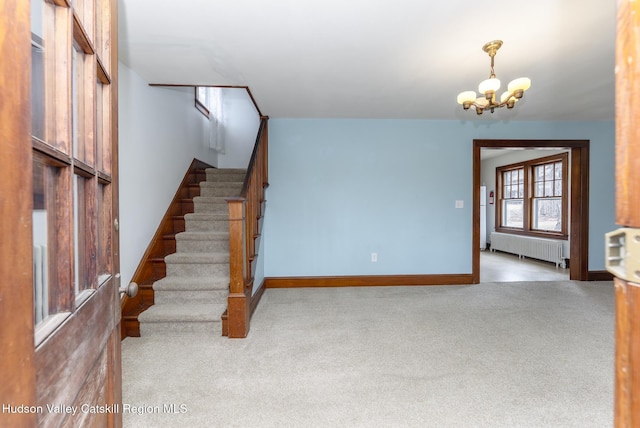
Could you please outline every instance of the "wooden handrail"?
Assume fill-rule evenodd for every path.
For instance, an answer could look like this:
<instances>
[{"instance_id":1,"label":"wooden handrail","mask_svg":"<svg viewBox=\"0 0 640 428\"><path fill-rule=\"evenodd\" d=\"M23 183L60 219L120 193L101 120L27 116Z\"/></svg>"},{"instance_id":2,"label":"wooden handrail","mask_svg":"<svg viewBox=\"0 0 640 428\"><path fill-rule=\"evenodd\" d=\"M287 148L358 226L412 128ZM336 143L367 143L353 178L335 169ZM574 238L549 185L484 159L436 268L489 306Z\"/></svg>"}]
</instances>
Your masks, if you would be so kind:
<instances>
[{"instance_id":1,"label":"wooden handrail","mask_svg":"<svg viewBox=\"0 0 640 428\"><path fill-rule=\"evenodd\" d=\"M246 198L249 190L249 186L252 174L260 148L260 143L267 124L267 119L262 117L259 127L256 139L247 171L244 179L242 188L240 196Z\"/></svg>"},{"instance_id":2,"label":"wooden handrail","mask_svg":"<svg viewBox=\"0 0 640 428\"><path fill-rule=\"evenodd\" d=\"M232 338L243 338L247 336L249 329L251 300L257 255L256 248L256 243L260 236L260 231L264 199L264 191L268 184L268 136L267 127L268 117L262 117L256 140L243 185L240 197L227 198L229 215L230 285L225 325L222 332Z\"/></svg>"}]
</instances>

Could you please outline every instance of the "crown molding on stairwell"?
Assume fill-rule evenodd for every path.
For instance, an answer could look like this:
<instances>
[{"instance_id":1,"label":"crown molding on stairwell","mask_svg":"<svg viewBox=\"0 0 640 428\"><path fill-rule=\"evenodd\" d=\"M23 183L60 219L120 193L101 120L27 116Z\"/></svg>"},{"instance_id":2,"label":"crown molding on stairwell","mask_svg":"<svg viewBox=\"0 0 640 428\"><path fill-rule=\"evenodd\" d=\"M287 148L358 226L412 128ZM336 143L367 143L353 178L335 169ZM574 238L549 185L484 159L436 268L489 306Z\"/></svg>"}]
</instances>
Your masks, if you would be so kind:
<instances>
[{"instance_id":1,"label":"crown molding on stairwell","mask_svg":"<svg viewBox=\"0 0 640 428\"><path fill-rule=\"evenodd\" d=\"M448 285L467 285L472 283L472 274L426 274L424 275L381 275L335 276L301 277L271 277L265 278L264 282L266 288L293 288L316 287L347 287L370 286L425 286Z\"/></svg>"},{"instance_id":2,"label":"crown molding on stairwell","mask_svg":"<svg viewBox=\"0 0 640 428\"><path fill-rule=\"evenodd\" d=\"M257 112L261 119L264 118L268 119L268 116L264 115L261 111L256 100L253 95L249 87L250 86L236 85L198 85L162 83L149 83L150 88L151 87L209 87L222 88L241 89L245 89L255 108Z\"/></svg>"}]
</instances>

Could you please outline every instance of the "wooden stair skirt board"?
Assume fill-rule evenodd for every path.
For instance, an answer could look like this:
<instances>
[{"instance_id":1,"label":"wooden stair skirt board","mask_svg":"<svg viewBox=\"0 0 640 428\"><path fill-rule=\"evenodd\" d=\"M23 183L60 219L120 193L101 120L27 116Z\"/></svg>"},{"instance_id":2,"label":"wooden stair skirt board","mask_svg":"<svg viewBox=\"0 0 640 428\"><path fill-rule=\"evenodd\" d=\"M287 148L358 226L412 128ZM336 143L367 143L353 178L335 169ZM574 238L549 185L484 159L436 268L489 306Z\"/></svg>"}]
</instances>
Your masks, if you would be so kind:
<instances>
[{"instance_id":1,"label":"wooden stair skirt board","mask_svg":"<svg viewBox=\"0 0 640 428\"><path fill-rule=\"evenodd\" d=\"M472 284L472 274L425 274L423 275L386 275L364 276L337 276L315 277L271 277L265 278L265 288L291 288L314 287L347 287L370 286L426 286L449 285L463 285Z\"/></svg>"},{"instance_id":2,"label":"wooden stair skirt board","mask_svg":"<svg viewBox=\"0 0 640 428\"><path fill-rule=\"evenodd\" d=\"M176 245L175 234L184 230L185 224L184 215L194 211L193 197L198 195L200 191L199 183L206 180L206 168L213 168L207 163L194 159L185 174L163 218L137 268L131 281L139 284L139 292L133 299L125 296L121 303L122 320L121 325L121 338L140 336L138 316L148 308L154 304L154 296L153 283L166 276L166 265L163 257L176 251Z\"/></svg>"}]
</instances>

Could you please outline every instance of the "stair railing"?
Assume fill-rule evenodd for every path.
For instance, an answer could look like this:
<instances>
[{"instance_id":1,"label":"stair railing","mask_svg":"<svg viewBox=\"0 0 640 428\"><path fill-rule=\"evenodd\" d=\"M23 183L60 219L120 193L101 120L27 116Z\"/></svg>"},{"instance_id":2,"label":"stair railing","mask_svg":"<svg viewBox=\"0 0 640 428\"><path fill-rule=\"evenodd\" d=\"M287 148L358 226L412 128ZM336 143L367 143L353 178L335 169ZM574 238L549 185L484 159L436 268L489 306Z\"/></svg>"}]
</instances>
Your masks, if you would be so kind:
<instances>
[{"instance_id":1,"label":"stair railing","mask_svg":"<svg viewBox=\"0 0 640 428\"><path fill-rule=\"evenodd\" d=\"M223 315L223 334L231 338L243 338L247 336L249 329L251 313L251 300L256 266L257 250L257 240L260 238L265 190L268 185L268 134L267 127L268 117L262 117L252 156L247 171L240 196L232 198L226 198L229 210L230 281L226 322Z\"/></svg>"}]
</instances>

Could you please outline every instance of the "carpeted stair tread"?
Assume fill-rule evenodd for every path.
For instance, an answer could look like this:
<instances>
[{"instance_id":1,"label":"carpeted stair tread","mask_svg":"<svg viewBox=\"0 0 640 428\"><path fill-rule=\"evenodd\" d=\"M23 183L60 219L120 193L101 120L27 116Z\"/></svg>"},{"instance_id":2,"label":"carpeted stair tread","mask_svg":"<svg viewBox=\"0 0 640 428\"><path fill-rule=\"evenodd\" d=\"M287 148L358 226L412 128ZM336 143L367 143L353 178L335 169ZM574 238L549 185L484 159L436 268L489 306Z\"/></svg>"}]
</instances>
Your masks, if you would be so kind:
<instances>
[{"instance_id":1,"label":"carpeted stair tread","mask_svg":"<svg viewBox=\"0 0 640 428\"><path fill-rule=\"evenodd\" d=\"M229 241L228 232L205 230L206 231L184 232L176 235L176 249L178 253L194 253L229 252Z\"/></svg>"},{"instance_id":2,"label":"carpeted stair tread","mask_svg":"<svg viewBox=\"0 0 640 428\"><path fill-rule=\"evenodd\" d=\"M168 276L153 283L153 288L155 291L176 290L224 290L228 289L229 283L229 278L222 276L198 277L186 277Z\"/></svg>"},{"instance_id":3,"label":"carpeted stair tread","mask_svg":"<svg viewBox=\"0 0 640 428\"><path fill-rule=\"evenodd\" d=\"M226 304L206 303L192 303L188 304L160 304L154 305L138 316L140 321L152 323L157 322L173 322L177 323L184 322L219 322L222 314L226 309Z\"/></svg>"},{"instance_id":4,"label":"carpeted stair tread","mask_svg":"<svg viewBox=\"0 0 640 428\"><path fill-rule=\"evenodd\" d=\"M221 252L219 253L182 253L175 253L165 256L165 263L170 264L229 264L229 254Z\"/></svg>"}]
</instances>

